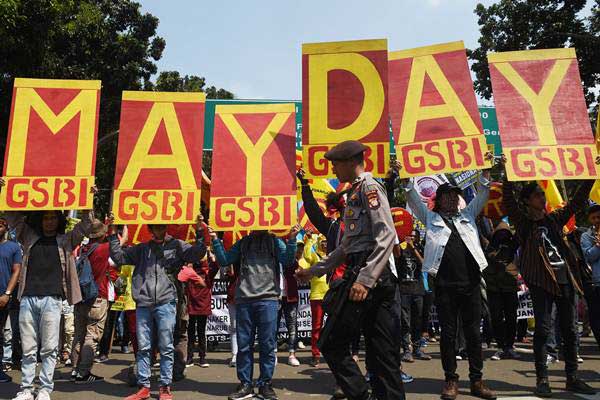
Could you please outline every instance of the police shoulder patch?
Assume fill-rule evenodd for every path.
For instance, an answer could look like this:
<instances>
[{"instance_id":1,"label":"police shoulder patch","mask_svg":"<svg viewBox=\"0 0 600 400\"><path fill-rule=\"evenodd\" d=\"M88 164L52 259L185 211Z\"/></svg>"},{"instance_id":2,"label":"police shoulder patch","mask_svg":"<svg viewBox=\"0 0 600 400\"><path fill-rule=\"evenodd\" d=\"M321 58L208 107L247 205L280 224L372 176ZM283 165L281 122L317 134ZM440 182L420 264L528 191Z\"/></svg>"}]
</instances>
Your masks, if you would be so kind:
<instances>
[{"instance_id":1,"label":"police shoulder patch","mask_svg":"<svg viewBox=\"0 0 600 400\"><path fill-rule=\"evenodd\" d=\"M369 206L369 208L373 209L377 209L380 205L379 194L377 189L370 189L369 187L369 191L368 189L365 194L367 198Z\"/></svg>"}]
</instances>

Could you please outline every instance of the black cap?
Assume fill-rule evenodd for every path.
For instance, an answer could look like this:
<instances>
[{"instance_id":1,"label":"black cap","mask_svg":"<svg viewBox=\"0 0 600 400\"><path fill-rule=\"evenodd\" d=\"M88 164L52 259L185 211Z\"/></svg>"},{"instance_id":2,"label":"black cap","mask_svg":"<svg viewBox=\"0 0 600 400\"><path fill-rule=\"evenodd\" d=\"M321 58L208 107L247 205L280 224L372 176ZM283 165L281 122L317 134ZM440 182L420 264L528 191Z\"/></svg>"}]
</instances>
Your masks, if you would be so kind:
<instances>
[{"instance_id":1,"label":"black cap","mask_svg":"<svg viewBox=\"0 0 600 400\"><path fill-rule=\"evenodd\" d=\"M327 160L332 161L342 161L350 159L355 156L363 152L369 148L361 143L357 141L352 140L348 140L338 144L328 151L324 156Z\"/></svg>"},{"instance_id":2,"label":"black cap","mask_svg":"<svg viewBox=\"0 0 600 400\"><path fill-rule=\"evenodd\" d=\"M592 214L600 211L600 204L594 204L588 208L587 213L588 216Z\"/></svg>"},{"instance_id":3,"label":"black cap","mask_svg":"<svg viewBox=\"0 0 600 400\"><path fill-rule=\"evenodd\" d=\"M462 195L462 190L457 186L450 183L444 183L437 188L436 193L436 197L439 197L441 194L450 192L454 192L459 195Z\"/></svg>"},{"instance_id":4,"label":"black cap","mask_svg":"<svg viewBox=\"0 0 600 400\"><path fill-rule=\"evenodd\" d=\"M543 189L535 182L531 182L524 186L522 190L521 189L520 198L521 200L525 200L529 199L531 195L537 192L539 192L544 193Z\"/></svg>"}]
</instances>

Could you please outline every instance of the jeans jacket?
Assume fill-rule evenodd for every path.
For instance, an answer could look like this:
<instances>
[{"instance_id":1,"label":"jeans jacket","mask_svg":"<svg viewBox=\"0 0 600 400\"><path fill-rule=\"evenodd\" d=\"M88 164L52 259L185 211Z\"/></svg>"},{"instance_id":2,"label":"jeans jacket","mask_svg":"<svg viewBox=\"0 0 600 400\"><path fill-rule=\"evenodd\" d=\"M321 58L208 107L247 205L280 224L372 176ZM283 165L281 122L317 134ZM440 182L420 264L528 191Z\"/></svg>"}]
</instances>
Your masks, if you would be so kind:
<instances>
[{"instance_id":1,"label":"jeans jacket","mask_svg":"<svg viewBox=\"0 0 600 400\"><path fill-rule=\"evenodd\" d=\"M426 241L422 271L435 276L439 268L451 231L446 225L442 217L436 212L429 210L423 202L412 181L405 188L407 197L407 201L412 213L426 226ZM456 228L465 244L482 270L486 268L488 264L480 243L476 219L488 201L489 195L489 181L480 174L477 196L462 210L453 219Z\"/></svg>"},{"instance_id":2,"label":"jeans jacket","mask_svg":"<svg viewBox=\"0 0 600 400\"><path fill-rule=\"evenodd\" d=\"M592 284L600 286L600 247L596 246L596 235L591 227L590 229L582 234L581 239L581 246L582 250L585 260L592 268Z\"/></svg>"}]
</instances>

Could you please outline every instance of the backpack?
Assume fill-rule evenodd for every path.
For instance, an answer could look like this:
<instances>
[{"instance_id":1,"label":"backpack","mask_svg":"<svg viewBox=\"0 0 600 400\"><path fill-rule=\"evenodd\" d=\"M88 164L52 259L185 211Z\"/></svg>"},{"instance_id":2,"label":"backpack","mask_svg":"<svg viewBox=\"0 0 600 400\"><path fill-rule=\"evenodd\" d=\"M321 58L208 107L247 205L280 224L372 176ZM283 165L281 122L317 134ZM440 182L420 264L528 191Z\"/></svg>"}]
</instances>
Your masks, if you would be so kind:
<instances>
[{"instance_id":1,"label":"backpack","mask_svg":"<svg viewBox=\"0 0 600 400\"><path fill-rule=\"evenodd\" d=\"M99 244L95 243L89 248L87 252L83 252L77 260L76 263L76 268L81 292L83 304L89 304L94 302L98 296L98 287L95 281L92 268L89 257L97 248Z\"/></svg>"}]
</instances>

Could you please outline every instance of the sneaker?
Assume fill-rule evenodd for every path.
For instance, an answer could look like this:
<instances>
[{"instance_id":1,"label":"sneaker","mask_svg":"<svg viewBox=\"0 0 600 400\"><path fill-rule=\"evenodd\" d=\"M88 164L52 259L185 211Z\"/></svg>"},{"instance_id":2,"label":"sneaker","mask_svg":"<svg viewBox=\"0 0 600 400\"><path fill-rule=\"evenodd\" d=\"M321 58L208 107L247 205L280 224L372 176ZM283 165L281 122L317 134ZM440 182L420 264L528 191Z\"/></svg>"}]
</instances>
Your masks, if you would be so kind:
<instances>
[{"instance_id":1,"label":"sneaker","mask_svg":"<svg viewBox=\"0 0 600 400\"><path fill-rule=\"evenodd\" d=\"M359 363L359 356L358 354L354 354L353 353L352 358L355 363Z\"/></svg>"},{"instance_id":2,"label":"sneaker","mask_svg":"<svg viewBox=\"0 0 600 400\"><path fill-rule=\"evenodd\" d=\"M254 390L251 384L240 384L234 393L228 396L228 400L239 400L250 399L254 397Z\"/></svg>"},{"instance_id":3,"label":"sneaker","mask_svg":"<svg viewBox=\"0 0 600 400\"><path fill-rule=\"evenodd\" d=\"M413 363L414 361L414 359L411 352L409 351L405 351L402 357L402 362Z\"/></svg>"},{"instance_id":4,"label":"sneaker","mask_svg":"<svg viewBox=\"0 0 600 400\"><path fill-rule=\"evenodd\" d=\"M104 381L104 378L100 376L95 375L91 373L87 375L82 377L83 376L76 376L75 382L78 383L91 383L100 381Z\"/></svg>"},{"instance_id":5,"label":"sneaker","mask_svg":"<svg viewBox=\"0 0 600 400\"><path fill-rule=\"evenodd\" d=\"M306 347L306 346L302 341L298 341L297 345L298 349L305 349Z\"/></svg>"},{"instance_id":6,"label":"sneaker","mask_svg":"<svg viewBox=\"0 0 600 400\"><path fill-rule=\"evenodd\" d=\"M320 358L318 357L313 357L309 365L312 367L318 367L320 362Z\"/></svg>"},{"instance_id":7,"label":"sneaker","mask_svg":"<svg viewBox=\"0 0 600 400\"><path fill-rule=\"evenodd\" d=\"M229 362L229 367L234 368L236 367L236 357L232 357Z\"/></svg>"},{"instance_id":8,"label":"sneaker","mask_svg":"<svg viewBox=\"0 0 600 400\"><path fill-rule=\"evenodd\" d=\"M186 367L190 367L194 365L193 358L187 358L186 363Z\"/></svg>"},{"instance_id":9,"label":"sneaker","mask_svg":"<svg viewBox=\"0 0 600 400\"><path fill-rule=\"evenodd\" d=\"M538 378L536 384L536 388L534 392L535 395L544 398L548 398L552 396L552 392L547 378Z\"/></svg>"},{"instance_id":10,"label":"sneaker","mask_svg":"<svg viewBox=\"0 0 600 400\"><path fill-rule=\"evenodd\" d=\"M51 400L50 394L47 390L41 389L38 393L36 397L36 400Z\"/></svg>"},{"instance_id":11,"label":"sneaker","mask_svg":"<svg viewBox=\"0 0 600 400\"><path fill-rule=\"evenodd\" d=\"M159 400L173 400L173 395L172 395L170 386L161 386L159 389Z\"/></svg>"},{"instance_id":12,"label":"sneaker","mask_svg":"<svg viewBox=\"0 0 600 400\"><path fill-rule=\"evenodd\" d=\"M72 362L70 358L66 360L65 359L64 365L68 367L68 366L72 366Z\"/></svg>"},{"instance_id":13,"label":"sneaker","mask_svg":"<svg viewBox=\"0 0 600 400\"><path fill-rule=\"evenodd\" d=\"M414 358L415 358L419 360L425 360L425 361L433 359L432 358L432 357L424 352L421 348L417 348L413 353Z\"/></svg>"},{"instance_id":14,"label":"sneaker","mask_svg":"<svg viewBox=\"0 0 600 400\"><path fill-rule=\"evenodd\" d=\"M290 354L288 358L288 364L291 366L296 367L300 366L300 363L294 354Z\"/></svg>"},{"instance_id":15,"label":"sneaker","mask_svg":"<svg viewBox=\"0 0 600 400\"><path fill-rule=\"evenodd\" d=\"M176 373L174 371L173 376L173 382L178 382L183 380L187 377L186 376L184 373L180 372Z\"/></svg>"},{"instance_id":16,"label":"sneaker","mask_svg":"<svg viewBox=\"0 0 600 400\"><path fill-rule=\"evenodd\" d=\"M558 356L550 355L552 354L547 354L547 358L546 365L548 365L554 363L558 363L559 361L559 360Z\"/></svg>"},{"instance_id":17,"label":"sneaker","mask_svg":"<svg viewBox=\"0 0 600 400\"><path fill-rule=\"evenodd\" d=\"M69 381L73 383L75 383L77 379L79 376L76 370L73 370L70 375Z\"/></svg>"},{"instance_id":18,"label":"sneaker","mask_svg":"<svg viewBox=\"0 0 600 400\"><path fill-rule=\"evenodd\" d=\"M259 392L258 396L260 399L267 400L278 400L278 398L275 392L272 387L272 382L268 382L259 387Z\"/></svg>"},{"instance_id":19,"label":"sneaker","mask_svg":"<svg viewBox=\"0 0 600 400\"><path fill-rule=\"evenodd\" d=\"M12 382L12 378L3 371L0 371L0 383L7 383Z\"/></svg>"},{"instance_id":20,"label":"sneaker","mask_svg":"<svg viewBox=\"0 0 600 400\"><path fill-rule=\"evenodd\" d=\"M108 360L108 356L106 355L101 355L97 357L93 360L97 363L103 363Z\"/></svg>"},{"instance_id":21,"label":"sneaker","mask_svg":"<svg viewBox=\"0 0 600 400\"><path fill-rule=\"evenodd\" d=\"M210 367L210 365L203 356L199 360L198 365L202 368L206 368Z\"/></svg>"},{"instance_id":22,"label":"sneaker","mask_svg":"<svg viewBox=\"0 0 600 400\"><path fill-rule=\"evenodd\" d=\"M121 346L121 352L124 354L129 354L131 353L131 349L130 351L129 346Z\"/></svg>"},{"instance_id":23,"label":"sneaker","mask_svg":"<svg viewBox=\"0 0 600 400\"><path fill-rule=\"evenodd\" d=\"M577 355L577 362L580 364L584 362L583 358L581 356Z\"/></svg>"},{"instance_id":24,"label":"sneaker","mask_svg":"<svg viewBox=\"0 0 600 400\"><path fill-rule=\"evenodd\" d=\"M421 339L419 341L419 347L427 347L428 343L428 342L427 338L423 337L421 337Z\"/></svg>"},{"instance_id":25,"label":"sneaker","mask_svg":"<svg viewBox=\"0 0 600 400\"><path fill-rule=\"evenodd\" d=\"M510 348L504 352L504 354L507 358L514 359L520 359L521 357L521 356L514 348Z\"/></svg>"},{"instance_id":26,"label":"sneaker","mask_svg":"<svg viewBox=\"0 0 600 400\"><path fill-rule=\"evenodd\" d=\"M2 371L7 372L11 371L13 368L12 363L8 362L10 363L5 363L2 368Z\"/></svg>"},{"instance_id":27,"label":"sneaker","mask_svg":"<svg viewBox=\"0 0 600 400\"><path fill-rule=\"evenodd\" d=\"M493 355L492 355L490 359L496 361L501 360L504 356L505 355L503 351L498 351Z\"/></svg>"},{"instance_id":28,"label":"sneaker","mask_svg":"<svg viewBox=\"0 0 600 400\"><path fill-rule=\"evenodd\" d=\"M125 398L125 400L144 400L150 398L151 392L150 393L150 388L146 387L142 387L139 391Z\"/></svg>"},{"instance_id":29,"label":"sneaker","mask_svg":"<svg viewBox=\"0 0 600 400\"><path fill-rule=\"evenodd\" d=\"M160 366L160 361L155 361L152 363L152 367L155 368L159 368Z\"/></svg>"},{"instance_id":30,"label":"sneaker","mask_svg":"<svg viewBox=\"0 0 600 400\"><path fill-rule=\"evenodd\" d=\"M457 361L459 361L463 360L462 356L459 354L457 354L455 358L456 358Z\"/></svg>"},{"instance_id":31,"label":"sneaker","mask_svg":"<svg viewBox=\"0 0 600 400\"><path fill-rule=\"evenodd\" d=\"M24 389L23 391L17 393L13 400L34 400L34 396L32 391L28 389Z\"/></svg>"},{"instance_id":32,"label":"sneaker","mask_svg":"<svg viewBox=\"0 0 600 400\"><path fill-rule=\"evenodd\" d=\"M410 383L414 381L414 378L410 375L406 373L403 371L401 371L401 378L403 383L406 384Z\"/></svg>"},{"instance_id":33,"label":"sneaker","mask_svg":"<svg viewBox=\"0 0 600 400\"><path fill-rule=\"evenodd\" d=\"M580 379L578 378L567 377L566 390L575 393L587 395L592 395L596 394L596 390Z\"/></svg>"}]
</instances>

